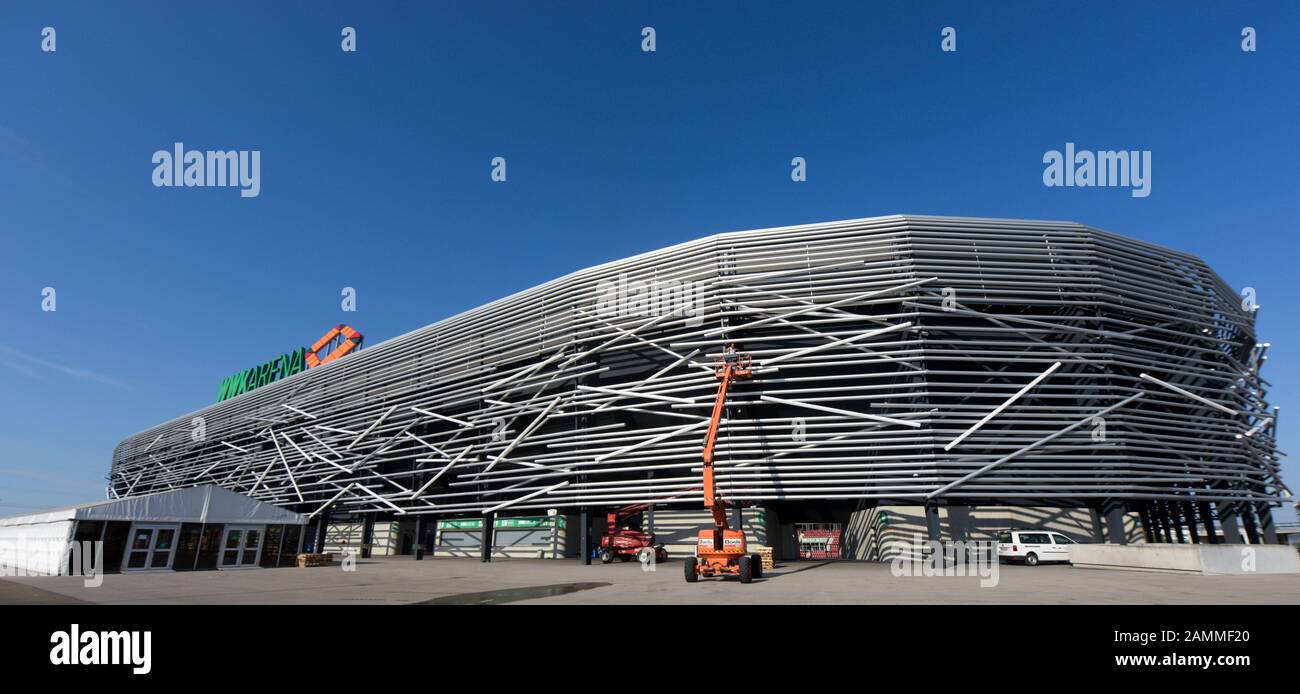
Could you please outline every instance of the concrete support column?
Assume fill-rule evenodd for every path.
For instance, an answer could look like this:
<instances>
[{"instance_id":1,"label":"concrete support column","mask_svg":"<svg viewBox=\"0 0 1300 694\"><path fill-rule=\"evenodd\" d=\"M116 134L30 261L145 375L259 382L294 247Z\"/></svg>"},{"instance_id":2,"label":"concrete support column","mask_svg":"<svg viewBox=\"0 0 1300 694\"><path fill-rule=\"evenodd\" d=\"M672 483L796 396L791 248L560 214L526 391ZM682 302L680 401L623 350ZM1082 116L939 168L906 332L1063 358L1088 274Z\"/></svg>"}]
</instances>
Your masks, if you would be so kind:
<instances>
[{"instance_id":1,"label":"concrete support column","mask_svg":"<svg viewBox=\"0 0 1300 694\"><path fill-rule=\"evenodd\" d=\"M925 513L927 528L927 539L933 541L942 541L941 521L939 513L939 509L937 505L929 504L925 506Z\"/></svg>"},{"instance_id":2,"label":"concrete support column","mask_svg":"<svg viewBox=\"0 0 1300 694\"><path fill-rule=\"evenodd\" d=\"M1127 544L1128 540L1124 525L1124 507L1117 503L1112 503L1106 509L1106 520L1109 542L1117 544Z\"/></svg>"},{"instance_id":3,"label":"concrete support column","mask_svg":"<svg viewBox=\"0 0 1300 694\"><path fill-rule=\"evenodd\" d=\"M927 528L927 539L934 542L942 542L941 524L938 505L928 504L925 507L925 512ZM943 551L935 552L933 559L936 567L944 567Z\"/></svg>"},{"instance_id":4,"label":"concrete support column","mask_svg":"<svg viewBox=\"0 0 1300 694\"><path fill-rule=\"evenodd\" d=\"M1094 543L1105 543L1106 539L1102 521L1101 513L1097 507L1090 507L1089 513L1092 524L1093 537L1092 538Z\"/></svg>"},{"instance_id":5,"label":"concrete support column","mask_svg":"<svg viewBox=\"0 0 1300 694\"><path fill-rule=\"evenodd\" d=\"M743 510L741 505L738 502L733 505L733 516L732 523L734 528L743 532Z\"/></svg>"},{"instance_id":6,"label":"concrete support column","mask_svg":"<svg viewBox=\"0 0 1300 694\"><path fill-rule=\"evenodd\" d=\"M1224 532L1225 543L1232 544L1237 544L1242 542L1242 537L1235 508L1235 504L1228 502L1221 502L1216 504L1219 518Z\"/></svg>"},{"instance_id":7,"label":"concrete support column","mask_svg":"<svg viewBox=\"0 0 1300 694\"><path fill-rule=\"evenodd\" d=\"M1174 501L1164 503L1170 517L1176 539L1179 544L1184 544L1186 540L1184 533L1184 525L1185 519L1182 513L1181 503Z\"/></svg>"},{"instance_id":8,"label":"concrete support column","mask_svg":"<svg viewBox=\"0 0 1300 694\"><path fill-rule=\"evenodd\" d=\"M645 511L643 515L643 532L651 534L654 533L654 518L655 510L654 506L650 506Z\"/></svg>"},{"instance_id":9,"label":"concrete support column","mask_svg":"<svg viewBox=\"0 0 1300 694\"><path fill-rule=\"evenodd\" d=\"M971 506L953 506L947 506L949 539L953 541L969 542L971 538Z\"/></svg>"}]
</instances>

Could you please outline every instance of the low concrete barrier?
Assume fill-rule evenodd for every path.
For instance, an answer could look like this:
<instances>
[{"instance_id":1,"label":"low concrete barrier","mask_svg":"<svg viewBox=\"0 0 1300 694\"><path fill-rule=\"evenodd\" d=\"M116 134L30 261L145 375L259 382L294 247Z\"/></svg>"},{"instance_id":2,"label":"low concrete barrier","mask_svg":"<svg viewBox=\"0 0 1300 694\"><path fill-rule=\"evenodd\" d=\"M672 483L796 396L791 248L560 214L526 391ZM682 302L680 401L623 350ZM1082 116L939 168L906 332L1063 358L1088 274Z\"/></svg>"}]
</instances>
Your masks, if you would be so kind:
<instances>
[{"instance_id":1,"label":"low concrete barrier","mask_svg":"<svg viewBox=\"0 0 1300 694\"><path fill-rule=\"evenodd\" d=\"M1195 574L1261 574L1300 573L1300 555L1295 548L1284 545L1251 545L1241 544L1219 545L1183 545L1152 543L1142 543L1131 545L1097 544L1082 544L1071 547L1071 562L1075 567Z\"/></svg>"}]
</instances>

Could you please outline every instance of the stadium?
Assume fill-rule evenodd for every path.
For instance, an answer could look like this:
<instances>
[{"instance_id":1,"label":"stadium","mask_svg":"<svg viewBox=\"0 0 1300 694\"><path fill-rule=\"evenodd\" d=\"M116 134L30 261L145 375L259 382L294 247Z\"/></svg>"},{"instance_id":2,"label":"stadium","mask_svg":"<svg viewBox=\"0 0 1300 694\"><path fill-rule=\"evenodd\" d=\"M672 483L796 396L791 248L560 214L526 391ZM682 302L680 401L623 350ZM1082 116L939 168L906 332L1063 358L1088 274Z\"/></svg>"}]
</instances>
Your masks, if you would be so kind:
<instances>
[{"instance_id":1,"label":"stadium","mask_svg":"<svg viewBox=\"0 0 1300 694\"><path fill-rule=\"evenodd\" d=\"M704 523L700 452L719 386L714 364L729 346L748 355L754 373L729 392L716 443L717 491L754 541L785 557L883 558L914 536L985 540L1006 527L1052 527L1088 540L1120 542L1214 541L1227 534L1272 543L1271 510L1287 492L1279 475L1275 412L1259 373L1268 345L1257 342L1254 315L1235 292L1198 257L1071 222L913 216L890 216L720 234L585 269L314 367L292 369L220 402L125 438L112 454L109 497L131 497L211 484L302 515L308 525L299 545L326 548L350 544L386 554L585 557L608 517L656 533L671 551L689 551L692 534Z\"/></svg>"}]
</instances>

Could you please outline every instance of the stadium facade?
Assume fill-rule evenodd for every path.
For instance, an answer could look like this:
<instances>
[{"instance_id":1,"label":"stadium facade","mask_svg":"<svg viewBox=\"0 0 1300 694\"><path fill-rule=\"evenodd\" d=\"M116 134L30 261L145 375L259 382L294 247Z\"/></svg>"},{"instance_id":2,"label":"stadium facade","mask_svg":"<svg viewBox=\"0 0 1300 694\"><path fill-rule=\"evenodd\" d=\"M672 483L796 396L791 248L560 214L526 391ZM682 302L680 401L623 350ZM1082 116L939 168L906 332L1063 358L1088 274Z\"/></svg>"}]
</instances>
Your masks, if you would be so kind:
<instances>
[{"instance_id":1,"label":"stadium facade","mask_svg":"<svg viewBox=\"0 0 1300 694\"><path fill-rule=\"evenodd\" d=\"M414 528L415 544L431 544L432 519L472 526L475 518L582 517L633 504L656 503L663 520L675 510L701 509L700 448L717 387L713 363L728 343L752 355L756 375L732 392L716 449L719 493L773 536L798 523L842 522L861 547L852 556L878 556L882 527L915 525L930 535L967 536L982 525L1047 523L1070 516L1099 539L1160 541L1241 532L1251 541L1269 541L1271 508L1284 494L1275 442L1277 418L1259 374L1267 346L1256 342L1254 315L1202 259L1071 222L891 216L721 234L582 270L285 378L125 438L113 453L109 496L127 496L210 483L299 512L321 528L352 518L373 542L375 523ZM195 418L201 418L205 435L195 441Z\"/></svg>"}]
</instances>

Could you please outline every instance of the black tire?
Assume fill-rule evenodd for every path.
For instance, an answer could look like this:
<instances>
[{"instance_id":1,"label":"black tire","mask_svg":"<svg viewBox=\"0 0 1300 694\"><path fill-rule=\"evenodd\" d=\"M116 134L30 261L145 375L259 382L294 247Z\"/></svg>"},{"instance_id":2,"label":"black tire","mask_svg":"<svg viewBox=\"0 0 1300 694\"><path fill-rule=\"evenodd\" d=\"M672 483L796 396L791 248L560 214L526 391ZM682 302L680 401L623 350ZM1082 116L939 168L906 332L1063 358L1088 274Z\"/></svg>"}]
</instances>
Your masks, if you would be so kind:
<instances>
[{"instance_id":1,"label":"black tire","mask_svg":"<svg viewBox=\"0 0 1300 694\"><path fill-rule=\"evenodd\" d=\"M739 578L741 583L746 584L751 583L753 579L753 566L749 556L743 556L739 558Z\"/></svg>"},{"instance_id":2,"label":"black tire","mask_svg":"<svg viewBox=\"0 0 1300 694\"><path fill-rule=\"evenodd\" d=\"M691 583L697 582L699 577L697 571L698 560L694 557L690 557L685 562L685 578L686 582Z\"/></svg>"},{"instance_id":3,"label":"black tire","mask_svg":"<svg viewBox=\"0 0 1300 694\"><path fill-rule=\"evenodd\" d=\"M660 548L656 548L656 562L659 563L668 562L668 554L666 549Z\"/></svg>"},{"instance_id":4,"label":"black tire","mask_svg":"<svg viewBox=\"0 0 1300 694\"><path fill-rule=\"evenodd\" d=\"M763 574L763 566L761 557L757 554L750 555L753 578L757 579L761 579Z\"/></svg>"},{"instance_id":5,"label":"black tire","mask_svg":"<svg viewBox=\"0 0 1300 694\"><path fill-rule=\"evenodd\" d=\"M631 558L629 555L625 554L619 554L618 557L621 562L626 562L630 560Z\"/></svg>"},{"instance_id":6,"label":"black tire","mask_svg":"<svg viewBox=\"0 0 1300 694\"><path fill-rule=\"evenodd\" d=\"M1024 561L1027 566L1036 566L1039 564L1039 560L1038 556L1034 553L1030 551L1025 557Z\"/></svg>"},{"instance_id":7,"label":"black tire","mask_svg":"<svg viewBox=\"0 0 1300 694\"><path fill-rule=\"evenodd\" d=\"M598 555L601 563L606 564L611 563L613 559L612 553L607 549L600 549Z\"/></svg>"}]
</instances>

